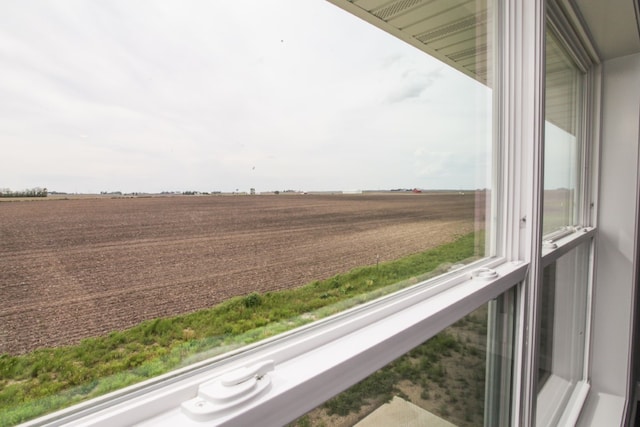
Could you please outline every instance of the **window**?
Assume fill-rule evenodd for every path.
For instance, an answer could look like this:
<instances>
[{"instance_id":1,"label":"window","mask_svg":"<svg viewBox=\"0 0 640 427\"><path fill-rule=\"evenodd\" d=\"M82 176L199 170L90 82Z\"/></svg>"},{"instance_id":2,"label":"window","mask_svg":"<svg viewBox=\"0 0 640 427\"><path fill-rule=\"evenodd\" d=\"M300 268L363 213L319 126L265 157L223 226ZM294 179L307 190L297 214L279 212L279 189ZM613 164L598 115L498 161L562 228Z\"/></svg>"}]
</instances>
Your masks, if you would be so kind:
<instances>
[{"instance_id":1,"label":"window","mask_svg":"<svg viewBox=\"0 0 640 427\"><path fill-rule=\"evenodd\" d=\"M589 389L588 378L585 368L587 359L588 321L590 307L592 231L582 226L590 224L590 218L584 214L583 208L590 197L586 183L591 178L585 176L589 160L586 154L588 146L586 126L590 112L587 108L584 66L577 59L581 52L567 46L572 45L566 40L577 40L576 35L558 25L557 7L552 5L545 35L545 64L544 181L542 231L544 238L541 263L543 268L537 282L539 311L536 388L537 398L536 425L541 426L570 424L575 421Z\"/></svg>"},{"instance_id":2,"label":"window","mask_svg":"<svg viewBox=\"0 0 640 427\"><path fill-rule=\"evenodd\" d=\"M146 329L162 332L178 324L185 343L151 343L169 351L107 380L125 388L35 420L34 424L133 424L151 427L205 423L244 425L285 425L326 404L349 388L391 372L410 372L420 383L420 405L431 392L423 387L432 374L436 390L455 407L460 378L427 365L417 373L417 361L432 343L465 336L465 326L485 332L485 339L468 336L474 347L458 347L476 355L478 376L470 412L454 422L497 426L574 423L589 390L588 360L592 250L596 229L585 215L583 208L592 200L586 195L592 142L585 131L589 88L593 81L588 64L574 62L580 38L566 37L574 24L554 2L508 0L472 1L389 2L332 0L337 5L367 22L358 21L323 2L307 25L289 15L307 3L294 1L277 11L276 34L295 24L291 34L314 34L290 56L277 52L293 77L285 78L273 68L260 76L272 84L257 93L250 106L262 113L259 131L233 121L240 135L262 134L270 142L229 158L251 175L259 169L245 154L291 167L295 178L309 178L313 186L293 195L278 183L278 194L263 195L259 184L245 184L247 195L226 194L235 205L229 218L248 227L234 236L245 236L248 248L231 239L225 241L250 257L234 265L231 258L220 264L240 277L248 272L277 271L280 264L258 263L258 254L268 252L280 260L288 257L264 247L270 240L265 230L287 229L282 248L323 260L319 267L304 263L301 270L313 272L308 291L320 290L320 295L296 295L301 313L289 313L275 289L261 288L225 303L226 312L251 315L203 338L175 319L146 322ZM388 250L396 235L424 250L434 238L425 225L433 220L443 229L449 220L462 239L407 259L405 253L378 259L379 250ZM188 199L166 228L174 239L185 232L178 220L187 218L204 232L212 224L204 222L215 195ZM201 271L216 239L198 234L183 245L193 271ZM267 21L271 6L259 1L244 18L254 25L237 37L251 47L256 22ZM98 380L71 392L78 401L111 390ZM317 194L333 175L352 189L338 194ZM265 223L243 222L242 215L249 211L272 214ZM323 280L318 270L338 259L341 270ZM279 145L299 129L310 138L297 145ZM407 176L432 178L427 184L407 185L393 180ZM310 232L304 225L303 206L320 222ZM337 230L339 244L321 251L330 230ZM434 355L442 369L447 352L454 360L463 352L443 350ZM338 64L318 60L325 51L343 55ZM311 243L294 247L297 236L308 232L313 236ZM277 160L258 155L271 146L279 147ZM228 119L241 102L237 100L222 109ZM20 359L2 356L3 367L18 366ZM410 395L395 381L390 386L394 395ZM212 30L208 20L204 28L188 22L194 33ZM258 311L274 302L278 316ZM307 32L311 25L321 24L332 31ZM286 47L289 36L276 38L277 49ZM144 198L134 203L160 203L156 197ZM386 177L381 184L371 184L367 177ZM448 418L443 408L429 408L440 417ZM369 399L372 409L382 404L378 396ZM345 274L349 261L362 268ZM398 91L383 91L388 78ZM280 102L296 107L290 117ZM318 38L332 41L328 48L316 43ZM323 163L325 153L335 154L333 162ZM2 419L18 422L17 411ZM265 279L263 275L252 274L253 284ZM268 57L250 63L262 68ZM155 268L162 269L167 258L160 259ZM369 54L382 61L366 63ZM277 95L272 111L267 101ZM215 314L202 323L215 324ZM135 385L125 376L136 373ZM374 238L388 231L381 243ZM227 193L241 193L234 185ZM543 31L548 17L550 32ZM294 155L304 152L304 162Z\"/></svg>"},{"instance_id":3,"label":"window","mask_svg":"<svg viewBox=\"0 0 640 427\"><path fill-rule=\"evenodd\" d=\"M547 234L578 223L577 213L579 205L576 198L580 195L580 189L581 139L579 132L581 128L582 74L551 30L548 30L546 36L546 61L545 84L546 93L545 110L545 157L543 233Z\"/></svg>"},{"instance_id":4,"label":"window","mask_svg":"<svg viewBox=\"0 0 640 427\"><path fill-rule=\"evenodd\" d=\"M542 287L538 389L539 387L537 425L553 425L558 423L570 397L576 390L580 391L579 385L584 385L586 380L585 369L585 359L587 328L588 291L589 285L591 241L588 240L544 267Z\"/></svg>"},{"instance_id":5,"label":"window","mask_svg":"<svg viewBox=\"0 0 640 427\"><path fill-rule=\"evenodd\" d=\"M48 200L4 204L0 214L4 309L0 313L7 332L0 345L3 353L3 420L20 421L220 355L442 275L449 277L466 265L495 255L493 199L495 175L493 109L493 5L484 1L424 4L415 20L412 46L322 1L254 2L249 7L233 2L176 6L171 1L145 6L122 3L99 6L43 7L34 13L14 3L3 31L19 58L5 60L0 87L11 94L6 105L15 120L3 121L0 132L16 138L0 167L13 180L10 187L48 186ZM374 11L395 25L407 24L406 8ZM34 22L41 24L51 37L33 37ZM9 161L29 157L31 166ZM223 307L191 315L221 302ZM213 27L210 17L224 17ZM288 289L306 285L295 294Z\"/></svg>"},{"instance_id":6,"label":"window","mask_svg":"<svg viewBox=\"0 0 640 427\"><path fill-rule=\"evenodd\" d=\"M513 338L515 315L515 289L480 307L434 337L416 347L352 387L295 421L292 425L385 425L390 424L413 425L428 424L439 419L457 426L499 425L510 412L511 378L513 367Z\"/></svg>"}]
</instances>

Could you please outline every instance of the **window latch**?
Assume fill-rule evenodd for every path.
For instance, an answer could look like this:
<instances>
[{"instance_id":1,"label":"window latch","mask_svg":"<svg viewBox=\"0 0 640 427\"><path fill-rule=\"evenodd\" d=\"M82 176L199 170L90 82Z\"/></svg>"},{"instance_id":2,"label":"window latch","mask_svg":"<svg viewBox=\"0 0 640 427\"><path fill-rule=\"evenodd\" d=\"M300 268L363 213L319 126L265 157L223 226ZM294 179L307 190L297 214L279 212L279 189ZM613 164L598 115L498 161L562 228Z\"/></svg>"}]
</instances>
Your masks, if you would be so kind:
<instances>
[{"instance_id":1,"label":"window latch","mask_svg":"<svg viewBox=\"0 0 640 427\"><path fill-rule=\"evenodd\" d=\"M267 372L273 371L275 366L271 359L232 371L212 381L201 384L198 389L198 396L182 403L181 407L183 412L192 419L198 421L208 421L217 416L225 415L232 411L238 406L258 396L270 388L271 379Z\"/></svg>"},{"instance_id":2,"label":"window latch","mask_svg":"<svg viewBox=\"0 0 640 427\"><path fill-rule=\"evenodd\" d=\"M498 278L499 276L498 272L493 269L489 268L480 268L473 271L472 270L471 277L473 279L488 280L492 280Z\"/></svg>"}]
</instances>

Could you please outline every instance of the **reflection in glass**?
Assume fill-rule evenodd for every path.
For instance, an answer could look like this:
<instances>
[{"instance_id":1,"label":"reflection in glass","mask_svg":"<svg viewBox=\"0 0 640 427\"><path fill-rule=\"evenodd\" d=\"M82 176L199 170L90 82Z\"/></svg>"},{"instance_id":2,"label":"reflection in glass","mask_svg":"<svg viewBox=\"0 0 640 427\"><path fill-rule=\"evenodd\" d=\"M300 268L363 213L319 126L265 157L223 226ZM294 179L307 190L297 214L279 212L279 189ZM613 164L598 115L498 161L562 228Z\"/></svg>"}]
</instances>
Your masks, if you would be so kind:
<instances>
[{"instance_id":1,"label":"reflection in glass","mask_svg":"<svg viewBox=\"0 0 640 427\"><path fill-rule=\"evenodd\" d=\"M552 425L561 414L555 414L556 410L563 407L579 381L584 380L585 339L590 248L590 241L581 245L544 268L541 294L540 333L540 347L538 365L538 408L537 425Z\"/></svg>"},{"instance_id":2,"label":"reflection in glass","mask_svg":"<svg viewBox=\"0 0 640 427\"><path fill-rule=\"evenodd\" d=\"M579 176L578 166L580 149L579 134L579 116L582 74L553 34L548 29L546 37L546 100L544 184L543 233L547 234L564 226L576 224L576 194Z\"/></svg>"},{"instance_id":3,"label":"reflection in glass","mask_svg":"<svg viewBox=\"0 0 640 427\"><path fill-rule=\"evenodd\" d=\"M509 425L512 363L513 359L514 289L494 300L489 302L424 343L334 398L295 421L292 426L325 426L429 425L436 422L440 425L473 426L483 425L490 426Z\"/></svg>"}]
</instances>

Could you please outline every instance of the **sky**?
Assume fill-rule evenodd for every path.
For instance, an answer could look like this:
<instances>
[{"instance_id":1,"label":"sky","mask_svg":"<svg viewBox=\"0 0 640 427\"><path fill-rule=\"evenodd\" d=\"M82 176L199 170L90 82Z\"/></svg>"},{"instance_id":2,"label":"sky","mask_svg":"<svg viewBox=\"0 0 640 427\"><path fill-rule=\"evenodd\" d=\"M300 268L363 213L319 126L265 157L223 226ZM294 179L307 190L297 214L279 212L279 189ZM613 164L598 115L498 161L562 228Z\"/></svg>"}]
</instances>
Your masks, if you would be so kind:
<instances>
[{"instance_id":1,"label":"sky","mask_svg":"<svg viewBox=\"0 0 640 427\"><path fill-rule=\"evenodd\" d=\"M193 191L275 191L370 190L404 188L443 189L472 189L490 187L491 131L491 91L483 85L375 27L322 0L143 1L139 0L84 1L4 0L0 18L0 187L16 191L36 187L71 193Z\"/></svg>"}]
</instances>

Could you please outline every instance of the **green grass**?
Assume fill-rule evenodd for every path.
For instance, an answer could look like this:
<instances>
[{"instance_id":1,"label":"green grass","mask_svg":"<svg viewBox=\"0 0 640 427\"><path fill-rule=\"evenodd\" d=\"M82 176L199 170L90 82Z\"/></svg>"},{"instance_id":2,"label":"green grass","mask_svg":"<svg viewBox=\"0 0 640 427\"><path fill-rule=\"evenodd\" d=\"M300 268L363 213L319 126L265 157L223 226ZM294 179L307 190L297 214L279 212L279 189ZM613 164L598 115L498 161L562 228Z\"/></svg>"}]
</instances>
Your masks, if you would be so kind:
<instances>
[{"instance_id":1,"label":"green grass","mask_svg":"<svg viewBox=\"0 0 640 427\"><path fill-rule=\"evenodd\" d=\"M123 331L117 331L101 337L84 339L78 345L41 349L22 355L0 354L0 426L9 426L164 373L177 368L286 331L396 290L442 272L450 265L474 257L483 236L472 233L461 237L451 243L395 261L356 269L344 274L289 290L259 294L255 293L230 299L212 308L181 316L155 319Z\"/></svg>"},{"instance_id":2,"label":"green grass","mask_svg":"<svg viewBox=\"0 0 640 427\"><path fill-rule=\"evenodd\" d=\"M396 395L403 395L402 391L397 387L400 381L409 381L415 384L423 384L423 389L428 387L428 383L432 382L444 385L447 372L439 361L444 357L450 356L452 351L460 352L464 344L459 343L453 335L445 331L437 335L411 352L376 372L339 395L327 401L324 405L329 415L335 414L343 416L360 411L361 407L370 402L377 402L378 406L381 402L389 402Z\"/></svg>"}]
</instances>

